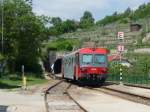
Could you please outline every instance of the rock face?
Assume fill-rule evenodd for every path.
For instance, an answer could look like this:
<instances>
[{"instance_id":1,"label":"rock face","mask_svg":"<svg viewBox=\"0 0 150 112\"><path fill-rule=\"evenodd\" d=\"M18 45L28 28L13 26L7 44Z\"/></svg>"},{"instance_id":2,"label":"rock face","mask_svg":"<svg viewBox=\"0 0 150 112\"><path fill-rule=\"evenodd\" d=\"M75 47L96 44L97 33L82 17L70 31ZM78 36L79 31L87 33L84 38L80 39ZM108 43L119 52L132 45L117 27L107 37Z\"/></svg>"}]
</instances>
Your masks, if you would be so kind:
<instances>
[{"instance_id":1,"label":"rock face","mask_svg":"<svg viewBox=\"0 0 150 112\"><path fill-rule=\"evenodd\" d=\"M150 44L150 33L146 34L146 36L147 37L143 38L142 43L145 43Z\"/></svg>"}]
</instances>

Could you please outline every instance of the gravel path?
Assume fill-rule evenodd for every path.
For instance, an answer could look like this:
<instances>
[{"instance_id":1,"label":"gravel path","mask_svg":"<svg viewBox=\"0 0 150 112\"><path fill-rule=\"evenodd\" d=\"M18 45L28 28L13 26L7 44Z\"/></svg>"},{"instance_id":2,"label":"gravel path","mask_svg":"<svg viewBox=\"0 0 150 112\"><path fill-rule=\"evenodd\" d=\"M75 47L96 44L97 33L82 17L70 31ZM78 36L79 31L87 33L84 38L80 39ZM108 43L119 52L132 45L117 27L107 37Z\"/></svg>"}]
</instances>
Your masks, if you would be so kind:
<instances>
[{"instance_id":1,"label":"gravel path","mask_svg":"<svg viewBox=\"0 0 150 112\"><path fill-rule=\"evenodd\" d=\"M46 111L45 108L44 96L43 92L51 85L52 85L57 82L53 80L48 81L50 82L41 85L37 85L30 87L29 87L27 91L15 90L17 91L0 90L0 112L44 112Z\"/></svg>"},{"instance_id":2,"label":"gravel path","mask_svg":"<svg viewBox=\"0 0 150 112\"><path fill-rule=\"evenodd\" d=\"M48 95L47 95L48 111L49 112L85 112L71 99L70 98L67 94L67 91L66 91L70 84L66 83L67 82L63 82L61 83L55 87L50 90Z\"/></svg>"},{"instance_id":3,"label":"gravel path","mask_svg":"<svg viewBox=\"0 0 150 112\"><path fill-rule=\"evenodd\" d=\"M1 91L0 94L0 105L8 106L8 108L4 110L8 110L5 112L9 111L7 112L29 112L30 109L30 112L44 112L44 101L43 96L39 93L31 95L27 95L19 92L11 92Z\"/></svg>"}]
</instances>

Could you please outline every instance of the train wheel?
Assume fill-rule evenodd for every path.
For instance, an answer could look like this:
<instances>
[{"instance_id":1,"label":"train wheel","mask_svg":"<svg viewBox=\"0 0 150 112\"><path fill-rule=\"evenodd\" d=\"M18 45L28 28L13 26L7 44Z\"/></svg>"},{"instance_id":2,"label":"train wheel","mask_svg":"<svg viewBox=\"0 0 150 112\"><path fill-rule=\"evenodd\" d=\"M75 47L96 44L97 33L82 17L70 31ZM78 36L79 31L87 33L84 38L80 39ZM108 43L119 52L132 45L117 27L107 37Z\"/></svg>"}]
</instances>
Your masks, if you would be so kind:
<instances>
[{"instance_id":1,"label":"train wheel","mask_svg":"<svg viewBox=\"0 0 150 112\"><path fill-rule=\"evenodd\" d=\"M76 83L77 79L76 81L76 77L75 75L73 79Z\"/></svg>"},{"instance_id":2,"label":"train wheel","mask_svg":"<svg viewBox=\"0 0 150 112\"><path fill-rule=\"evenodd\" d=\"M80 87L86 86L85 85L85 83L79 80L77 82L79 86Z\"/></svg>"},{"instance_id":3,"label":"train wheel","mask_svg":"<svg viewBox=\"0 0 150 112\"><path fill-rule=\"evenodd\" d=\"M69 82L69 79L66 78L66 80L65 78L66 82Z\"/></svg>"},{"instance_id":4,"label":"train wheel","mask_svg":"<svg viewBox=\"0 0 150 112\"><path fill-rule=\"evenodd\" d=\"M101 79L100 83L102 87L103 84L104 85L106 79Z\"/></svg>"}]
</instances>

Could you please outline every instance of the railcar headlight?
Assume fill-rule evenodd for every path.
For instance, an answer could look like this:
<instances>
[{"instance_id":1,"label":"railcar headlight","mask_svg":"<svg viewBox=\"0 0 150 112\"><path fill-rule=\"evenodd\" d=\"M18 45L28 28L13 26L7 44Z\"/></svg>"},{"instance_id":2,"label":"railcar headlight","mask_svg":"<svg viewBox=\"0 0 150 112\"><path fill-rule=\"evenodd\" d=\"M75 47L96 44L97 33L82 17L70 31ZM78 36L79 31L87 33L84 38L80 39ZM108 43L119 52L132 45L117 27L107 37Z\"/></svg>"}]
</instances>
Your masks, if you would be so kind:
<instances>
[{"instance_id":1,"label":"railcar headlight","mask_svg":"<svg viewBox=\"0 0 150 112\"><path fill-rule=\"evenodd\" d=\"M107 73L107 69L103 69L102 72L103 73Z\"/></svg>"},{"instance_id":2,"label":"railcar headlight","mask_svg":"<svg viewBox=\"0 0 150 112\"><path fill-rule=\"evenodd\" d=\"M86 71L88 69L86 68L80 68L81 71Z\"/></svg>"}]
</instances>

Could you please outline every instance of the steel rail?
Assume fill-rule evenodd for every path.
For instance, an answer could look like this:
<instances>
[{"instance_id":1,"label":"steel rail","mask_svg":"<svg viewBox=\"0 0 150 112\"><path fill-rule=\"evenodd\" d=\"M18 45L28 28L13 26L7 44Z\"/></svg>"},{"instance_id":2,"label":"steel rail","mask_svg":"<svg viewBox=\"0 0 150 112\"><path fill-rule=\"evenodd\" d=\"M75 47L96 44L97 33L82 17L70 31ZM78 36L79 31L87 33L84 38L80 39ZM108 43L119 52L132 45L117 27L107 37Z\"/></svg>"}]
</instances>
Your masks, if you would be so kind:
<instances>
[{"instance_id":1,"label":"steel rail","mask_svg":"<svg viewBox=\"0 0 150 112\"><path fill-rule=\"evenodd\" d=\"M58 82L48 88L47 89L44 93L44 100L46 111L47 112L49 112L48 107L47 96L49 92L47 91L51 91L50 90L58 85L64 81L62 80Z\"/></svg>"},{"instance_id":2,"label":"steel rail","mask_svg":"<svg viewBox=\"0 0 150 112\"><path fill-rule=\"evenodd\" d=\"M50 90L54 88L60 84L64 82L64 80L60 80L60 81L53 85L46 89L48 90L45 91L44 98L46 110L46 112L49 112L48 106L49 108L47 100L47 95L48 95ZM69 88L70 88L72 84L68 83L69 85L68 86L64 92L64 94L66 94L78 107L79 105L79 108L85 112L88 112L85 108L80 105L71 95L69 92Z\"/></svg>"},{"instance_id":3,"label":"steel rail","mask_svg":"<svg viewBox=\"0 0 150 112\"><path fill-rule=\"evenodd\" d=\"M71 86L71 84L70 84L67 89L66 92L70 99L74 101L84 112L88 112L85 108L78 103L71 95L68 90L69 90L69 89Z\"/></svg>"},{"instance_id":4,"label":"steel rail","mask_svg":"<svg viewBox=\"0 0 150 112\"><path fill-rule=\"evenodd\" d=\"M146 89L150 89L150 87L136 84L124 83L123 84L123 85L131 87L134 87ZM105 82L111 84L115 84L119 85L119 82L107 81Z\"/></svg>"},{"instance_id":5,"label":"steel rail","mask_svg":"<svg viewBox=\"0 0 150 112\"><path fill-rule=\"evenodd\" d=\"M150 106L150 97L146 96L144 96L140 95L125 91L123 91L111 88L103 87L99 88L85 87L90 90L94 90L100 92L104 92L102 93L106 94L118 97L122 98L126 100L132 101L138 103L144 104Z\"/></svg>"}]
</instances>

